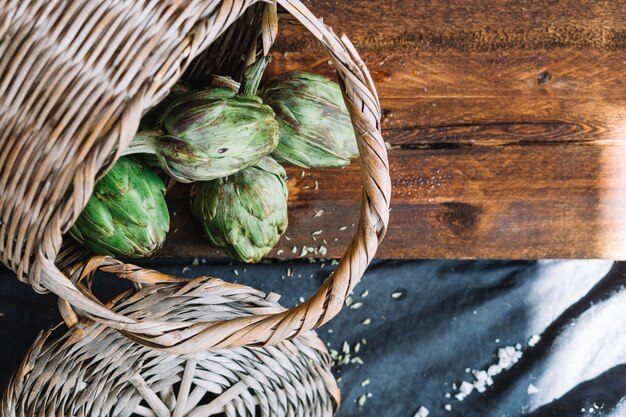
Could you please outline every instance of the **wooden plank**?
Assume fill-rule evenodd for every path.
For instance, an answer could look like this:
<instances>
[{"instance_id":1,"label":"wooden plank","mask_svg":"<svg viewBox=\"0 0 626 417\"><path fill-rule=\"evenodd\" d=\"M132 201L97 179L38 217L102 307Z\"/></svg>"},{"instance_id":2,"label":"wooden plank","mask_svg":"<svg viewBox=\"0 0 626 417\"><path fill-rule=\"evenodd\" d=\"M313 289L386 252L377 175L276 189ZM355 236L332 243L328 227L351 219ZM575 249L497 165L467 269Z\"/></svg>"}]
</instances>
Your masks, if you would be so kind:
<instances>
[{"instance_id":1,"label":"wooden plank","mask_svg":"<svg viewBox=\"0 0 626 417\"><path fill-rule=\"evenodd\" d=\"M327 1L304 2L337 31L347 31L376 79L383 110L383 133L389 144L394 189L390 230L378 256L392 258L603 258L626 259L626 117L626 78L621 74L626 64L626 2L557 0L553 2L531 1L478 0L473 2ZM298 257L307 246L318 250L305 256L319 258L319 247L324 246L329 257L339 257L349 243L358 216L360 192L358 163L341 170L301 170L290 167L290 228L270 257ZM267 76L293 70L306 70L333 76L334 72L322 50L300 29L283 25ZM185 186L180 186L169 196L173 212L173 231L160 255L201 257L220 256L221 252L208 246L188 208Z\"/></svg>"},{"instance_id":2,"label":"wooden plank","mask_svg":"<svg viewBox=\"0 0 626 417\"><path fill-rule=\"evenodd\" d=\"M626 143L603 146L572 145L568 144L527 146L477 147L462 149L396 150L391 152L393 187L393 206L389 232L378 256L390 258L557 258L626 258L626 215L626 182L622 180L626 167ZM290 227L285 237L277 246L271 257L300 257L303 247L327 247L329 257L339 257L350 241L354 225L358 219L358 200L360 196L358 163L345 168L304 171L289 168L290 205ZM167 255L190 256L219 256L202 238L198 226L188 209L187 187L180 185L170 197L170 206L176 213L173 232L168 239L163 252ZM318 252L306 256L320 257Z\"/></svg>"},{"instance_id":3,"label":"wooden plank","mask_svg":"<svg viewBox=\"0 0 626 417\"><path fill-rule=\"evenodd\" d=\"M320 17L338 33L347 33L360 52L429 51L451 50L484 52L513 49L548 49L563 48L615 50L622 50L626 44L626 15L623 0L612 1L608 0L475 0L471 1L455 0L389 0L385 1L367 0L351 0L338 2L334 0L303 0L316 16ZM318 46L310 37L289 32L289 36L280 37L277 46L278 50L297 51L308 51Z\"/></svg>"}]
</instances>

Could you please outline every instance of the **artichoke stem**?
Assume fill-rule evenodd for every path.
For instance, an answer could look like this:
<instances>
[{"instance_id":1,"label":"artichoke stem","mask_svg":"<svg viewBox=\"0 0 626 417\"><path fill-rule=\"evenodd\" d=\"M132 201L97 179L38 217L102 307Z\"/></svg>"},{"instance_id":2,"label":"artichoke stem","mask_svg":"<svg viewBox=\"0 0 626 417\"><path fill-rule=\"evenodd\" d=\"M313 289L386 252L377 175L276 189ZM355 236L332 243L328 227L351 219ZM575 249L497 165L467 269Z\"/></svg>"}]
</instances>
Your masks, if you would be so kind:
<instances>
[{"instance_id":1,"label":"artichoke stem","mask_svg":"<svg viewBox=\"0 0 626 417\"><path fill-rule=\"evenodd\" d=\"M270 60L269 56L264 56L256 61L255 63L246 68L243 80L240 87L239 93L242 94L252 95L256 95L258 89L263 75L268 64L269 64Z\"/></svg>"},{"instance_id":2,"label":"artichoke stem","mask_svg":"<svg viewBox=\"0 0 626 417\"><path fill-rule=\"evenodd\" d=\"M128 146L122 153L122 155L129 155L141 153L150 154L156 154L157 150L156 146L159 138L163 135L163 131L156 129L158 130L153 130L141 131L137 132Z\"/></svg>"}]
</instances>

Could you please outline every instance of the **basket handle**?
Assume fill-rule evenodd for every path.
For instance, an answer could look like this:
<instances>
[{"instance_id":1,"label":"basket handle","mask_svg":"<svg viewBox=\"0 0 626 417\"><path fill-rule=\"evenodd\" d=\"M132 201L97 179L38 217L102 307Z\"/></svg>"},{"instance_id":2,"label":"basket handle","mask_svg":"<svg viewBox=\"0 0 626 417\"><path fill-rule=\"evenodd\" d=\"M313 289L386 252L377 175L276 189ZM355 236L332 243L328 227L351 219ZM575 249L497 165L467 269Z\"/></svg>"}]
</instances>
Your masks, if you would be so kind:
<instances>
[{"instance_id":1,"label":"basket handle","mask_svg":"<svg viewBox=\"0 0 626 417\"><path fill-rule=\"evenodd\" d=\"M351 116L358 142L363 189L360 217L355 236L334 272L311 298L295 308L274 314L243 317L219 322L171 322L139 321L112 311L93 296L88 285L76 285L78 279L70 280L42 252L37 257L42 268L41 284L67 302L63 306L73 306L80 314L119 330L132 339L142 344L174 354L190 354L209 349L214 349L275 344L321 326L338 314L346 298L360 280L384 236L388 222L391 191L387 153L380 126L381 111L373 81L365 65L346 36L338 37L298 0L276 0L280 5L313 34L326 50L337 71L346 104ZM81 273L86 275L98 267L138 283L172 282L179 279L107 258L98 257L91 260ZM66 321L72 322L71 313Z\"/></svg>"}]
</instances>

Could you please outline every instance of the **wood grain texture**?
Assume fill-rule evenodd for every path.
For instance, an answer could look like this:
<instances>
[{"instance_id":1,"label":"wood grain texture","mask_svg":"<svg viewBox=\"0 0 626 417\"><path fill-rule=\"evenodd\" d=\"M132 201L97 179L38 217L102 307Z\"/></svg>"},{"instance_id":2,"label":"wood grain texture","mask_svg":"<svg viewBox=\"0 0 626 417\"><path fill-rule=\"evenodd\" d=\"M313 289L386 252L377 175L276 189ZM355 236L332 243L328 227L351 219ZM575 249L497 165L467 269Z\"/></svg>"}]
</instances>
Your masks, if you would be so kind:
<instances>
[{"instance_id":1,"label":"wood grain texture","mask_svg":"<svg viewBox=\"0 0 626 417\"><path fill-rule=\"evenodd\" d=\"M362 54L376 81L384 114L383 133L389 144L394 189L390 230L378 256L392 258L603 258L626 259L626 88L626 1L504 1L446 2L438 0L422 2L322 1L305 3L338 32L346 32ZM327 256L339 257L351 238L352 224L357 220L360 192L358 163L341 170L290 170L290 228L271 256L278 257L299 257L303 246L317 249L307 256L319 257L320 245L328 249ZM333 71L322 51L298 28L282 24L268 76L292 70L306 70L333 76ZM161 254L165 256L214 256L220 253L206 244L188 210L184 187L179 187L171 196L175 228Z\"/></svg>"}]
</instances>

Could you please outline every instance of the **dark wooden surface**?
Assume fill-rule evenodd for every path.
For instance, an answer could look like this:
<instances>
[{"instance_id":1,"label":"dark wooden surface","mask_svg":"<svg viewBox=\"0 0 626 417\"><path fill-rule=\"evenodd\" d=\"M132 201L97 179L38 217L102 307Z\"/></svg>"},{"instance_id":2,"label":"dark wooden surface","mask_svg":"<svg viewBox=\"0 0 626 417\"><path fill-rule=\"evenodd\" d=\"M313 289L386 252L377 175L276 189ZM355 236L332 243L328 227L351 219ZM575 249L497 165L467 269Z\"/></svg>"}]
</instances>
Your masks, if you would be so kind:
<instances>
[{"instance_id":1,"label":"dark wooden surface","mask_svg":"<svg viewBox=\"0 0 626 417\"><path fill-rule=\"evenodd\" d=\"M394 189L390 230L378 256L392 258L603 258L626 259L626 78L622 71L626 63L626 1L386 1L317 1L305 3L338 32L346 32L358 48L376 80L384 113L384 135L389 144ZM290 228L271 256L300 257L303 246L317 249L306 256L319 256L320 245L327 249L327 256L339 257L349 242L359 208L359 168L356 162L344 170L290 170ZM327 58L306 33L282 24L269 74L298 69L333 75ZM174 215L173 229L161 256L213 256L220 253L208 246L189 212L184 185L170 195Z\"/></svg>"}]
</instances>

